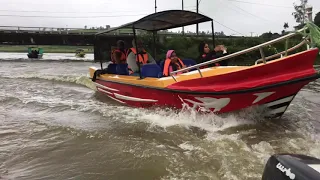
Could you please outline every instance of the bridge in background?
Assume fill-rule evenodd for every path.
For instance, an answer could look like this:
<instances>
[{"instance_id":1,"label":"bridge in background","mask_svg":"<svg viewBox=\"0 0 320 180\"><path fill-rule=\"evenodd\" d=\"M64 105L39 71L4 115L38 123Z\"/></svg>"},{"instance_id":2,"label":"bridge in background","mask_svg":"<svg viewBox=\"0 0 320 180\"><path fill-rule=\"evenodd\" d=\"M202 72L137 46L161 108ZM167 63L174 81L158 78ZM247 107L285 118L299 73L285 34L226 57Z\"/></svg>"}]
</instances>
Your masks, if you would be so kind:
<instances>
[{"instance_id":1,"label":"bridge in background","mask_svg":"<svg viewBox=\"0 0 320 180\"><path fill-rule=\"evenodd\" d=\"M11 26L0 26L0 44L21 45L27 45L31 44L42 45L76 45L74 46L83 45L93 45L96 33L106 30L107 29L94 29L72 28L67 28L45 27L33 27ZM121 29L99 36L99 38L106 40L115 38L119 39L134 35L132 29ZM169 37L180 36L183 34L163 31L159 31L158 34L161 37ZM185 36L190 37L204 37L211 38L211 34L202 34L198 35L191 33L185 33L184 37ZM237 38L240 36L227 36L222 38ZM137 30L136 33L139 35L145 32Z\"/></svg>"},{"instance_id":2,"label":"bridge in background","mask_svg":"<svg viewBox=\"0 0 320 180\"><path fill-rule=\"evenodd\" d=\"M66 28L46 27L33 27L15 26L0 26L0 33L6 33L4 34L13 33L20 33L39 34L71 34L69 35L77 34L87 34L92 35L96 33L100 32L107 29L93 29L73 28ZM111 34L118 34L116 35L123 34L127 34L128 30L120 30L122 31L117 31Z\"/></svg>"},{"instance_id":3,"label":"bridge in background","mask_svg":"<svg viewBox=\"0 0 320 180\"><path fill-rule=\"evenodd\" d=\"M43 27L32 27L10 26L0 26L0 44L17 45L33 45L31 44L40 45L74 45L72 46L94 45L95 35L98 31L99 32L105 29L92 29L70 28ZM119 31L111 34L107 34L101 38L108 41L117 37L127 36L131 36L131 34L125 32Z\"/></svg>"},{"instance_id":4,"label":"bridge in background","mask_svg":"<svg viewBox=\"0 0 320 180\"><path fill-rule=\"evenodd\" d=\"M73 28L66 28L46 27L33 27L13 26L0 26L0 33L32 33L53 34L94 34L102 31L109 30L105 28L103 29L93 29ZM133 35L133 33L132 29L120 29L113 31L108 33L108 34L117 35ZM169 35L174 36L176 35L180 37L181 33L177 33L165 31L159 31L158 34L163 35ZM183 35L190 36L197 36L196 33L193 33L187 32ZM211 34L201 34L201 32L198 36L203 37L211 37ZM139 34L143 33L143 31L137 30L136 29L136 33Z\"/></svg>"},{"instance_id":5,"label":"bridge in background","mask_svg":"<svg viewBox=\"0 0 320 180\"><path fill-rule=\"evenodd\" d=\"M5 45L58 45L81 46L94 46L94 60L103 60L110 59L110 55L111 47L115 45L117 41L121 39L127 43L125 44L131 44L133 33L132 29L122 29L109 33L97 36L94 35L97 33L107 29L92 29L70 28L39 27L29 27L7 26L0 26L0 44ZM165 31L161 31L157 33L161 42L165 37L168 38L176 36L182 36L182 34L178 33L174 33ZM183 36L189 37L201 37L212 38L211 34L201 34L199 35L187 33ZM216 37L219 38L239 38L239 36L224 36L222 37ZM145 32L137 30L136 32L139 36Z\"/></svg>"}]
</instances>

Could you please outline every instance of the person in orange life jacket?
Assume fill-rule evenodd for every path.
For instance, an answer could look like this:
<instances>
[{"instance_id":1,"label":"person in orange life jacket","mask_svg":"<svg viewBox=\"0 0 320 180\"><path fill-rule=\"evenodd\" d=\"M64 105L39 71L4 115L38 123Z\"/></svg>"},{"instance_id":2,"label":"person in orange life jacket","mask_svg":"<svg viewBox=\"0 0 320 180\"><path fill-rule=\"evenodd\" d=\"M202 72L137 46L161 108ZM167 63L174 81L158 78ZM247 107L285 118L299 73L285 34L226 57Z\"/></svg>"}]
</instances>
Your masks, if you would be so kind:
<instances>
[{"instance_id":1,"label":"person in orange life jacket","mask_svg":"<svg viewBox=\"0 0 320 180\"><path fill-rule=\"evenodd\" d=\"M164 63L163 74L163 76L169 76L171 72L185 68L186 68L185 64L178 58L174 50L168 50L167 54L166 55L166 59ZM183 72L179 72L178 75L183 73ZM189 71L184 71L184 72L188 72Z\"/></svg>"},{"instance_id":2,"label":"person in orange life jacket","mask_svg":"<svg viewBox=\"0 0 320 180\"><path fill-rule=\"evenodd\" d=\"M127 49L126 51L124 41L120 40L118 40L117 43L117 48L113 50L111 55L111 59L114 64L124 64L126 63L127 55Z\"/></svg>"},{"instance_id":3,"label":"person in orange life jacket","mask_svg":"<svg viewBox=\"0 0 320 180\"><path fill-rule=\"evenodd\" d=\"M226 48L222 45L217 45L213 51L210 51L210 49L207 43L204 42L199 44L199 51L200 55L198 59L198 63L202 63L210 60L219 58L228 54L227 52L227 48ZM227 61L225 60L223 61L217 62L217 63L204 66L200 67L200 69L201 69L214 66L227 66Z\"/></svg>"},{"instance_id":4,"label":"person in orange life jacket","mask_svg":"<svg viewBox=\"0 0 320 180\"><path fill-rule=\"evenodd\" d=\"M129 69L130 74L131 74L135 73L134 75L138 75L136 73L138 73L139 69L139 65L140 67L143 65L148 63L155 64L156 64L156 62L152 56L147 52L145 50L143 47L143 44L141 40L137 40L137 49L135 46L135 42L133 39L132 44L133 48L128 49L127 62ZM138 54L138 59L136 58L136 54Z\"/></svg>"}]
</instances>

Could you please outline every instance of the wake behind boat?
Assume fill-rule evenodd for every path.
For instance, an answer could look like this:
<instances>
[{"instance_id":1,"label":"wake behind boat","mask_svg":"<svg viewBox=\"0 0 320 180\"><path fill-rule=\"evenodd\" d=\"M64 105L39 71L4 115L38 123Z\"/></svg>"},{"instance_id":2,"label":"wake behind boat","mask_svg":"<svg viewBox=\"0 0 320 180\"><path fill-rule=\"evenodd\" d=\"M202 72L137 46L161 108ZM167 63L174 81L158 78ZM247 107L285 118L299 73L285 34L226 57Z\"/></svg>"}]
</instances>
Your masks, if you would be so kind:
<instances>
[{"instance_id":1,"label":"wake behind boat","mask_svg":"<svg viewBox=\"0 0 320 180\"><path fill-rule=\"evenodd\" d=\"M181 109L185 103L198 110L212 111L216 113L223 113L236 111L253 106L261 105L268 108L267 117L279 117L285 112L290 103L298 92L308 83L320 77L314 68L313 65L319 52L318 48L310 48L301 52L289 55L288 54L302 46L310 43L307 36L296 46L274 55L265 58L263 47L285 40L297 35L297 33L292 33L277 39L216 59L203 63L195 65L195 61L183 60L188 67L177 71L171 72L169 77L161 77L163 68L157 64L146 64L140 67L139 77L129 75L127 64L109 64L107 68L103 69L101 60L101 69L94 67L89 67L90 77L95 83L98 91L102 92L112 99L121 103L144 108L155 106L171 107ZM211 21L213 31L213 20L206 16L189 11L181 10L170 10L156 13L147 16L137 21L114 28L101 33L105 33L122 28L132 28L134 33L134 39L136 40L135 30L138 29L155 32L161 30L175 28L205 22ZM200 69L201 67L212 64L242 55L259 49L261 55L261 59L257 60L254 66L232 66L212 67ZM175 75L186 70L190 71L179 75ZM213 43L214 45L214 32L212 34Z\"/></svg>"}]
</instances>

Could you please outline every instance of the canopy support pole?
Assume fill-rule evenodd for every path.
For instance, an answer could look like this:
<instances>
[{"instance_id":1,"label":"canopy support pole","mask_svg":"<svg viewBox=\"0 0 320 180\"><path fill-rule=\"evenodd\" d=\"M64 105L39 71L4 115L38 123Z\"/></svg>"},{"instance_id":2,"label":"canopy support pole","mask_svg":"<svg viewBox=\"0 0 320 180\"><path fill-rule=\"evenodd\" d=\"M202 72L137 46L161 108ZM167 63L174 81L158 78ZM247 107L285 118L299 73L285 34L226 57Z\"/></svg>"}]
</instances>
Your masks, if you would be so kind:
<instances>
[{"instance_id":1,"label":"canopy support pole","mask_svg":"<svg viewBox=\"0 0 320 180\"><path fill-rule=\"evenodd\" d=\"M156 36L157 32L155 31L153 31L153 46L154 50L153 54L154 52L153 56L155 60L157 60L156 57L157 50L156 49Z\"/></svg>"},{"instance_id":2,"label":"canopy support pole","mask_svg":"<svg viewBox=\"0 0 320 180\"><path fill-rule=\"evenodd\" d=\"M138 49L137 42L136 33L134 25L133 24L132 30L133 28L133 33L135 45L136 51L136 62L138 67L139 75L140 79L142 79L141 73L141 69L138 55L139 54Z\"/></svg>"},{"instance_id":3,"label":"canopy support pole","mask_svg":"<svg viewBox=\"0 0 320 180\"><path fill-rule=\"evenodd\" d=\"M215 41L214 28L214 24L212 20L211 22L212 34L213 48L215 48Z\"/></svg>"},{"instance_id":4,"label":"canopy support pole","mask_svg":"<svg viewBox=\"0 0 320 180\"><path fill-rule=\"evenodd\" d=\"M96 52L95 52L97 49L97 47L96 46L98 41L97 40L98 38L96 34L94 39L95 43L94 41L94 54L96 57ZM103 70L103 62L101 56L100 56L99 60L100 62L101 70ZM100 54L100 51L99 52Z\"/></svg>"}]
</instances>

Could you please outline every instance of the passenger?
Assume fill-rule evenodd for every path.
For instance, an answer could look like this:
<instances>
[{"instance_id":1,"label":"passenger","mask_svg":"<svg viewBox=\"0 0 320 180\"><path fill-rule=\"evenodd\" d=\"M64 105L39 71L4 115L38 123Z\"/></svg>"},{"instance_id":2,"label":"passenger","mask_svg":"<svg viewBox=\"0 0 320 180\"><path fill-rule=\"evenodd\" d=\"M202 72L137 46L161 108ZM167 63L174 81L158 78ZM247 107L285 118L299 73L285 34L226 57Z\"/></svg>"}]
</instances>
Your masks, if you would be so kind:
<instances>
[{"instance_id":1,"label":"passenger","mask_svg":"<svg viewBox=\"0 0 320 180\"><path fill-rule=\"evenodd\" d=\"M120 40L118 40L117 43L117 48L113 50L112 51L111 55L111 59L114 64L125 64L126 62L127 57L127 53L125 48L125 44L124 41Z\"/></svg>"},{"instance_id":2,"label":"passenger","mask_svg":"<svg viewBox=\"0 0 320 180\"><path fill-rule=\"evenodd\" d=\"M152 56L147 52L145 50L143 47L143 44L141 40L137 40L137 48L135 46L135 42L133 39L132 44L133 48L128 49L127 62L129 69L130 76L131 75L133 75L133 73L137 73L139 70L139 66L141 66L145 64L156 64L156 62ZM138 52L138 58L137 60L136 55ZM136 48L137 49L139 50L137 52Z\"/></svg>"},{"instance_id":3,"label":"passenger","mask_svg":"<svg viewBox=\"0 0 320 180\"><path fill-rule=\"evenodd\" d=\"M171 72L185 68L187 67L185 65L180 58L178 58L174 50L168 50L167 54L166 55L166 59L164 63L163 76L169 76ZM182 72L178 72L177 75L184 73ZM185 71L183 72L187 72L189 71Z\"/></svg>"},{"instance_id":4,"label":"passenger","mask_svg":"<svg viewBox=\"0 0 320 180\"><path fill-rule=\"evenodd\" d=\"M200 55L198 59L198 63L201 63L209 61L215 59L219 58L228 54L227 51L227 47L226 49L224 45L220 45L216 46L214 50L210 52L210 49L207 43L204 42L199 44L199 51ZM201 69L214 66L227 66L228 62L225 60L217 63L204 66L200 67L200 69Z\"/></svg>"},{"instance_id":5,"label":"passenger","mask_svg":"<svg viewBox=\"0 0 320 180\"><path fill-rule=\"evenodd\" d=\"M35 57L37 54L36 50L32 50L31 54L33 54L31 55Z\"/></svg>"}]
</instances>

